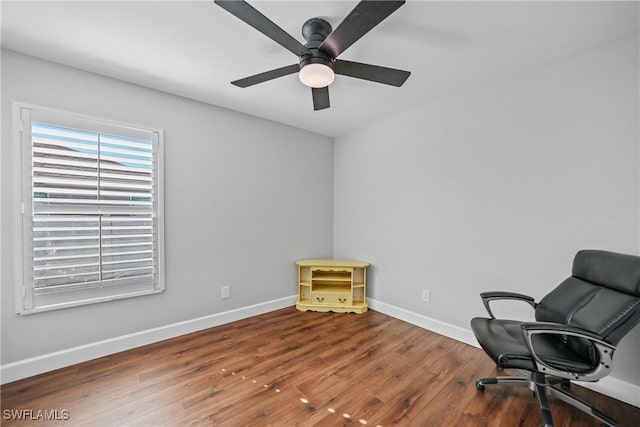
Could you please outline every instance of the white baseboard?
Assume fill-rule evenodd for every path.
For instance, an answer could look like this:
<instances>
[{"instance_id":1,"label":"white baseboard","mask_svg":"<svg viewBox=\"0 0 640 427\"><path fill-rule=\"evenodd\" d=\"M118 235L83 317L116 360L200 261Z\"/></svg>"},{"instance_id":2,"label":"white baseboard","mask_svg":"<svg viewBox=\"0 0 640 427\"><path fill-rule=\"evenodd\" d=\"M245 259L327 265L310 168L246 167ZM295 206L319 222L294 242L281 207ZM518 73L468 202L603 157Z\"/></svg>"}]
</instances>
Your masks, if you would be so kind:
<instances>
[{"instance_id":1,"label":"white baseboard","mask_svg":"<svg viewBox=\"0 0 640 427\"><path fill-rule=\"evenodd\" d=\"M254 316L294 305L298 295L294 295L283 298L172 324L47 354L7 364L0 366L0 383L7 383L57 369L145 345ZM373 299L368 298L369 308L475 347L479 346L473 334L470 330L453 325ZM640 386L635 385L613 377L607 377L596 383L579 383L582 386L640 408Z\"/></svg>"},{"instance_id":2,"label":"white baseboard","mask_svg":"<svg viewBox=\"0 0 640 427\"><path fill-rule=\"evenodd\" d=\"M96 342L11 363L0 366L0 383L3 384L108 355L171 338L243 319L294 305L298 295L293 295L287 297L185 321Z\"/></svg>"},{"instance_id":3,"label":"white baseboard","mask_svg":"<svg viewBox=\"0 0 640 427\"><path fill-rule=\"evenodd\" d=\"M576 383L581 386L618 400L634 406L640 408L640 386L632 384L611 376L608 376L595 383L584 382Z\"/></svg>"},{"instance_id":4,"label":"white baseboard","mask_svg":"<svg viewBox=\"0 0 640 427\"><path fill-rule=\"evenodd\" d=\"M471 330L466 329L437 320L428 317L421 314L412 312L383 302L368 298L368 303L370 308L393 317L453 339L478 348L480 347ZM640 386L629 383L614 377L608 376L595 383L585 382L577 382L576 384L621 401L640 408Z\"/></svg>"},{"instance_id":5,"label":"white baseboard","mask_svg":"<svg viewBox=\"0 0 640 427\"><path fill-rule=\"evenodd\" d=\"M379 301L367 297L369 307L372 309L420 327L437 333L475 347L479 348L479 344L470 330L456 326L401 308Z\"/></svg>"}]
</instances>

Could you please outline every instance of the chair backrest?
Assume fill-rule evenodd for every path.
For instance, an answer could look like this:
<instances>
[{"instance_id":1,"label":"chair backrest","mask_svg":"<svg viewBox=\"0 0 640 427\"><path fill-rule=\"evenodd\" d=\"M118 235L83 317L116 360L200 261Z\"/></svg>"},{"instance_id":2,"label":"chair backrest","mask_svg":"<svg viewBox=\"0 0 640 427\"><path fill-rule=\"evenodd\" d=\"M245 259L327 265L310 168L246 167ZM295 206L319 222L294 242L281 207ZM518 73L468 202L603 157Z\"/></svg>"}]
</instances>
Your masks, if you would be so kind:
<instances>
[{"instance_id":1,"label":"chair backrest","mask_svg":"<svg viewBox=\"0 0 640 427\"><path fill-rule=\"evenodd\" d=\"M574 259L571 276L543 298L535 309L536 320L566 324L582 328L598 334L606 341L615 345L635 326L640 322L640 257L596 250L582 250L577 253Z\"/></svg>"}]
</instances>

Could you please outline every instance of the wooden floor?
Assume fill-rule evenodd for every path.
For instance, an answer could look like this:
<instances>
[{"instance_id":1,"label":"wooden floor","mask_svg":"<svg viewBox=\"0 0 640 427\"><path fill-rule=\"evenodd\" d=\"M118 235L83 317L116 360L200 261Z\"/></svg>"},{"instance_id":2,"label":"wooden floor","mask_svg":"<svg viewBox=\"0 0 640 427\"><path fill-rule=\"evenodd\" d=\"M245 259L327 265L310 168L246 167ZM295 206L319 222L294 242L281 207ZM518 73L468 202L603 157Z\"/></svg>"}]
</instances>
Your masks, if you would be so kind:
<instances>
[{"instance_id":1,"label":"wooden floor","mask_svg":"<svg viewBox=\"0 0 640 427\"><path fill-rule=\"evenodd\" d=\"M113 355L5 385L1 388L3 426L360 426L537 426L541 423L535 398L528 389L500 386L479 393L474 386L475 378L502 374L482 351L374 311L362 315L303 312L289 308ZM615 418L624 426L640 426L640 409L622 403L574 385L571 389ZM599 426L596 421L564 403L550 399L556 426ZM8 420L12 411L32 410L21 414L30 420Z\"/></svg>"}]
</instances>

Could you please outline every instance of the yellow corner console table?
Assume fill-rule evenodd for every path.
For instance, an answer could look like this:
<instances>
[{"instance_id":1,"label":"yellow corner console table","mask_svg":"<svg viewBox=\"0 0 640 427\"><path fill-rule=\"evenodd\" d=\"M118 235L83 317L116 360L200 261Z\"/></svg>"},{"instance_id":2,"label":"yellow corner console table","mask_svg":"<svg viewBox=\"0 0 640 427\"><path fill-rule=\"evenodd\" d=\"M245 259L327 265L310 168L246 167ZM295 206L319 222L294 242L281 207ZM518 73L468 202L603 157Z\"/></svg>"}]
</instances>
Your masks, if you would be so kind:
<instances>
[{"instance_id":1,"label":"yellow corner console table","mask_svg":"<svg viewBox=\"0 0 640 427\"><path fill-rule=\"evenodd\" d=\"M300 311L341 312L352 312L360 314L366 312L368 308L366 297L366 269L370 265L366 262L351 260L317 259L309 259L296 262L298 269L298 299L295 307Z\"/></svg>"}]
</instances>

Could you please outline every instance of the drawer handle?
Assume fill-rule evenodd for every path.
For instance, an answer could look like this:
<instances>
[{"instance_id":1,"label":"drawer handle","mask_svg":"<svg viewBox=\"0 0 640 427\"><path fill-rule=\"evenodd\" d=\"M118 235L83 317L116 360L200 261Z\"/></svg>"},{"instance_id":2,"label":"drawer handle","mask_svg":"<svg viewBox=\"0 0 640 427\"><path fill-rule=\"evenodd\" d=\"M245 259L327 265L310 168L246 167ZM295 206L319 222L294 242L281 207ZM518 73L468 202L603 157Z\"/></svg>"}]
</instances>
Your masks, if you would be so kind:
<instances>
[{"instance_id":1,"label":"drawer handle","mask_svg":"<svg viewBox=\"0 0 640 427\"><path fill-rule=\"evenodd\" d=\"M341 303L345 303L347 300L347 298L338 298L339 302Z\"/></svg>"},{"instance_id":2,"label":"drawer handle","mask_svg":"<svg viewBox=\"0 0 640 427\"><path fill-rule=\"evenodd\" d=\"M319 302L323 302L325 298L323 297L316 297L316 300Z\"/></svg>"}]
</instances>

